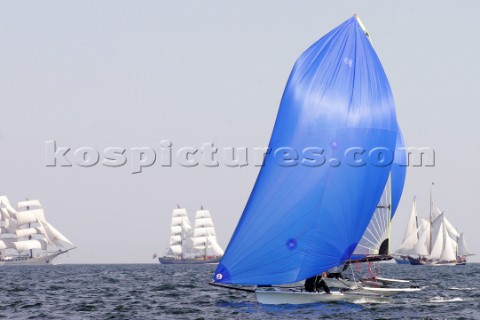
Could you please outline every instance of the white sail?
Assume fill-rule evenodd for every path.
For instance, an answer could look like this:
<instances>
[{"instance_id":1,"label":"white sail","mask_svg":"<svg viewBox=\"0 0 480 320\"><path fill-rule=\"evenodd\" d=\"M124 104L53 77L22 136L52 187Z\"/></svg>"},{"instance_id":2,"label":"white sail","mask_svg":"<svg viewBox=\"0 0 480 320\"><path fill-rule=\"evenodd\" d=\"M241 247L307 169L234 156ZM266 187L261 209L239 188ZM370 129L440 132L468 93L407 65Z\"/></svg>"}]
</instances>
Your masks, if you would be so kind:
<instances>
[{"instance_id":1,"label":"white sail","mask_svg":"<svg viewBox=\"0 0 480 320\"><path fill-rule=\"evenodd\" d=\"M16 211L11 204L7 196L0 196L0 206L1 208L6 210L6 214L8 215L8 218L15 218L16 214ZM2 209L2 217L4 212Z\"/></svg>"},{"instance_id":2,"label":"white sail","mask_svg":"<svg viewBox=\"0 0 480 320\"><path fill-rule=\"evenodd\" d=\"M190 251L192 251L190 242L188 241L189 235L192 229L190 223L186 209L182 208L175 208L172 213L170 241L169 249L167 255L171 256L180 257L184 257L189 254Z\"/></svg>"},{"instance_id":3,"label":"white sail","mask_svg":"<svg viewBox=\"0 0 480 320\"><path fill-rule=\"evenodd\" d=\"M171 235L175 235L183 233L182 232L182 227L180 226L171 226L170 231L171 229Z\"/></svg>"},{"instance_id":4,"label":"white sail","mask_svg":"<svg viewBox=\"0 0 480 320\"><path fill-rule=\"evenodd\" d=\"M195 223L195 228L199 228L214 227L212 219L209 217L207 218L196 218Z\"/></svg>"},{"instance_id":5,"label":"white sail","mask_svg":"<svg viewBox=\"0 0 480 320\"><path fill-rule=\"evenodd\" d=\"M176 256L180 256L182 253L182 246L180 245L171 245L170 248L172 254Z\"/></svg>"},{"instance_id":6,"label":"white sail","mask_svg":"<svg viewBox=\"0 0 480 320\"><path fill-rule=\"evenodd\" d=\"M416 233L412 233L397 249L395 252L396 254L403 255L416 254L415 250L414 249L418 241Z\"/></svg>"},{"instance_id":7,"label":"white sail","mask_svg":"<svg viewBox=\"0 0 480 320\"><path fill-rule=\"evenodd\" d=\"M417 224L417 215L416 202L416 198L414 198L413 202L412 209L406 231L404 235L403 242L405 243L407 239L409 239L412 234L417 234L418 225Z\"/></svg>"},{"instance_id":8,"label":"white sail","mask_svg":"<svg viewBox=\"0 0 480 320\"><path fill-rule=\"evenodd\" d=\"M460 235L459 233L453 225L444 217L444 222L446 229L446 230L451 238L454 239L458 238Z\"/></svg>"},{"instance_id":9,"label":"white sail","mask_svg":"<svg viewBox=\"0 0 480 320\"><path fill-rule=\"evenodd\" d=\"M442 212L432 224L432 239L433 243L431 251L428 257L429 260L434 263L439 262L447 262L456 261L456 241L451 238L448 231L447 225L443 216Z\"/></svg>"},{"instance_id":10,"label":"white sail","mask_svg":"<svg viewBox=\"0 0 480 320\"><path fill-rule=\"evenodd\" d=\"M69 240L55 228L50 224L48 222L44 221L45 222L41 223L45 231L45 234L50 242L55 245L60 247L64 247L68 246L73 247L73 243Z\"/></svg>"},{"instance_id":11,"label":"white sail","mask_svg":"<svg viewBox=\"0 0 480 320\"><path fill-rule=\"evenodd\" d=\"M472 253L468 250L464 235L465 234L461 233L458 239L458 251L457 255L463 257L472 255Z\"/></svg>"},{"instance_id":12,"label":"white sail","mask_svg":"<svg viewBox=\"0 0 480 320\"><path fill-rule=\"evenodd\" d=\"M216 236L215 230L213 226L211 227L201 228L195 228L193 232L193 237L198 238L196 237L211 236Z\"/></svg>"},{"instance_id":13,"label":"white sail","mask_svg":"<svg viewBox=\"0 0 480 320\"><path fill-rule=\"evenodd\" d=\"M453 238L454 239L455 239L460 236L459 235L458 231L453 226L446 218L444 212L442 212L433 220L432 225L435 230L437 224L443 223L449 236Z\"/></svg>"},{"instance_id":14,"label":"white sail","mask_svg":"<svg viewBox=\"0 0 480 320\"><path fill-rule=\"evenodd\" d=\"M199 248L201 246L205 246L207 242L208 242L207 237L196 237L191 240L193 240L193 244L195 248Z\"/></svg>"},{"instance_id":15,"label":"white sail","mask_svg":"<svg viewBox=\"0 0 480 320\"><path fill-rule=\"evenodd\" d=\"M448 231L446 225L447 224L443 224L443 232L444 236L443 241L443 247L442 252L440 256L439 261L444 262L449 262L456 261L456 241L455 241L449 236L448 235Z\"/></svg>"},{"instance_id":16,"label":"white sail","mask_svg":"<svg viewBox=\"0 0 480 320\"><path fill-rule=\"evenodd\" d=\"M213 256L223 256L224 252L225 251L221 248L216 239L216 237L209 237L209 242L211 243L212 253Z\"/></svg>"},{"instance_id":17,"label":"white sail","mask_svg":"<svg viewBox=\"0 0 480 320\"><path fill-rule=\"evenodd\" d=\"M37 217L35 213L36 212L30 211L19 211L21 212L17 212L16 216L17 218L17 222L19 226L27 224L36 223L37 221Z\"/></svg>"},{"instance_id":18,"label":"white sail","mask_svg":"<svg viewBox=\"0 0 480 320\"><path fill-rule=\"evenodd\" d=\"M11 217L6 207L0 207L0 218L3 222L4 221L11 218Z\"/></svg>"},{"instance_id":19,"label":"white sail","mask_svg":"<svg viewBox=\"0 0 480 320\"><path fill-rule=\"evenodd\" d=\"M432 230L432 247L430 251L430 254L428 258L431 260L438 261L442 255L444 243L444 236L445 238L444 231L445 229L443 224L441 220L435 225L431 227L435 230Z\"/></svg>"},{"instance_id":20,"label":"white sail","mask_svg":"<svg viewBox=\"0 0 480 320\"><path fill-rule=\"evenodd\" d=\"M22 252L22 251L26 251L34 249L46 250L47 248L47 243L45 240L39 239L37 240L29 240L19 241L13 242L13 245L17 251Z\"/></svg>"},{"instance_id":21,"label":"white sail","mask_svg":"<svg viewBox=\"0 0 480 320\"><path fill-rule=\"evenodd\" d=\"M20 238L22 237L26 237L37 234L44 234L45 232L45 230L41 227L36 227L38 228L34 228L18 229L16 231L16 236Z\"/></svg>"},{"instance_id":22,"label":"white sail","mask_svg":"<svg viewBox=\"0 0 480 320\"><path fill-rule=\"evenodd\" d=\"M410 239L408 239L403 243L414 243L413 247L409 248L410 247L404 247L400 246L395 253L403 255L422 256L429 256L429 246L430 228L430 224L427 220L422 219L420 226L415 233L410 234Z\"/></svg>"},{"instance_id":23,"label":"white sail","mask_svg":"<svg viewBox=\"0 0 480 320\"><path fill-rule=\"evenodd\" d=\"M420 223L419 232L418 236L421 237L422 237L423 233L425 233L427 249L427 251L429 251L431 247L431 222L423 218L421 218Z\"/></svg>"},{"instance_id":24,"label":"white sail","mask_svg":"<svg viewBox=\"0 0 480 320\"><path fill-rule=\"evenodd\" d=\"M201 210L197 210L196 213L195 220L205 218L211 219L211 215L209 211L210 210L205 210L202 208Z\"/></svg>"},{"instance_id":25,"label":"white sail","mask_svg":"<svg viewBox=\"0 0 480 320\"><path fill-rule=\"evenodd\" d=\"M417 215L416 202L416 198L414 198L412 209L402 243L395 253L400 254L406 254L413 253L412 251L416 245L418 241L419 237L418 230L419 228L417 224Z\"/></svg>"},{"instance_id":26,"label":"white sail","mask_svg":"<svg viewBox=\"0 0 480 320\"><path fill-rule=\"evenodd\" d=\"M181 235L171 235L170 239L170 243L173 244L181 244L182 240L182 239Z\"/></svg>"},{"instance_id":27,"label":"white sail","mask_svg":"<svg viewBox=\"0 0 480 320\"><path fill-rule=\"evenodd\" d=\"M420 228L424 229L421 231L419 230L420 237L414 247L412 248L411 253L412 254L420 256L429 256L428 245L429 231L425 230L426 228L423 224ZM429 226L428 224L428 228L429 230Z\"/></svg>"},{"instance_id":28,"label":"white sail","mask_svg":"<svg viewBox=\"0 0 480 320\"><path fill-rule=\"evenodd\" d=\"M17 220L13 219L9 219L3 222L3 226L1 226L5 229L2 229L2 233L15 233L18 227L18 225ZM4 231L6 232L3 232Z\"/></svg>"},{"instance_id":29,"label":"white sail","mask_svg":"<svg viewBox=\"0 0 480 320\"><path fill-rule=\"evenodd\" d=\"M223 251L218 244L216 240L216 234L213 222L209 210L204 210L203 208L197 211L195 217L194 230L193 228L192 239L193 247L196 251L194 253L196 257L219 256L223 255Z\"/></svg>"},{"instance_id":30,"label":"white sail","mask_svg":"<svg viewBox=\"0 0 480 320\"><path fill-rule=\"evenodd\" d=\"M26 201L18 202L17 205L17 209L26 208L31 207L29 208L36 207L41 208L42 206L39 200L28 200Z\"/></svg>"}]
</instances>

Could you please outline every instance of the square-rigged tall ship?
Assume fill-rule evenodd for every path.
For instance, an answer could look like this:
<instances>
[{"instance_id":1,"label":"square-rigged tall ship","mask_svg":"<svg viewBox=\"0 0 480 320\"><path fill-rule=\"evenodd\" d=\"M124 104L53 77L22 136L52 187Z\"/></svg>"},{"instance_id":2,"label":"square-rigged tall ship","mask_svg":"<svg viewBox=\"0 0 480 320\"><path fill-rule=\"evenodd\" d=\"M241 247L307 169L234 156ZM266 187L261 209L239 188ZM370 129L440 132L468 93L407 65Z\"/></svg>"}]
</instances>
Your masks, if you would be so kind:
<instances>
[{"instance_id":1,"label":"square-rigged tall ship","mask_svg":"<svg viewBox=\"0 0 480 320\"><path fill-rule=\"evenodd\" d=\"M202 206L200 210L196 211L194 227L192 229L186 208L180 208L177 204L177 208L173 210L171 225L170 244L167 253L164 257L159 257L160 264L199 264L218 263L223 255L224 251L217 242L215 228L209 210L204 210Z\"/></svg>"},{"instance_id":2,"label":"square-rigged tall ship","mask_svg":"<svg viewBox=\"0 0 480 320\"><path fill-rule=\"evenodd\" d=\"M47 265L52 263L55 258L75 248L72 242L63 235L47 221L41 203L37 200L30 200L18 202L16 210L11 204L9 200L6 196L0 196L0 266L19 265Z\"/></svg>"}]
</instances>

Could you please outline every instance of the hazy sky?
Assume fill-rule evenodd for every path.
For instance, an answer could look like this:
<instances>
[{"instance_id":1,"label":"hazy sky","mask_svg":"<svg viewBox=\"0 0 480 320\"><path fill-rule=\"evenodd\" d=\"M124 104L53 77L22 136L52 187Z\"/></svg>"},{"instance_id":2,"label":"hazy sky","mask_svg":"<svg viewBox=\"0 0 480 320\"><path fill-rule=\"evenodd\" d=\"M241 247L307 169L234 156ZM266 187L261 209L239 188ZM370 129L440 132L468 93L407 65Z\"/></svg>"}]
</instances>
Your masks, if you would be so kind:
<instances>
[{"instance_id":1,"label":"hazy sky","mask_svg":"<svg viewBox=\"0 0 480 320\"><path fill-rule=\"evenodd\" d=\"M476 162L480 159L479 135L480 68L479 1L344 1L340 4L332 1L195 1L84 1L0 2L0 192L16 202L26 197L40 199L45 208L47 219L77 245L77 249L60 261L66 263L152 263L152 253L163 254L168 242L171 211L178 203L187 208L191 216L202 205L211 210L221 246L226 246L246 203L259 169L255 166L210 168L154 165L135 175L131 174L131 162L122 168L96 167L46 167L45 141L56 140L59 147L91 147L101 152L107 147L150 147L159 150L161 140L169 139L176 148L212 142L219 147L258 147L267 145L287 78L296 59L311 44L355 13L359 14L367 28L390 81L396 103L398 118L408 146L431 147L436 151L436 167L409 168L404 193L393 226L393 250L401 242L410 210L413 196L417 195L420 216L428 214L430 181L435 181L434 197L453 225L465 232L470 249L478 254L470 261L480 261L480 217L478 205L480 169Z\"/></svg>"}]
</instances>

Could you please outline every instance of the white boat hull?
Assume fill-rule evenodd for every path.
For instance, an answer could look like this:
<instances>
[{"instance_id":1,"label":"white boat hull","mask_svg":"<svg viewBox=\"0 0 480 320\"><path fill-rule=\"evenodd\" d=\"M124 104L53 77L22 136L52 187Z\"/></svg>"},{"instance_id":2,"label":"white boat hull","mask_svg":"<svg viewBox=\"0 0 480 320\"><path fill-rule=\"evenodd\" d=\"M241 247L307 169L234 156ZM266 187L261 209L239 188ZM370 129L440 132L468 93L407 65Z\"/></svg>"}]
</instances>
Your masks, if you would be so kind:
<instances>
[{"instance_id":1,"label":"white boat hull","mask_svg":"<svg viewBox=\"0 0 480 320\"><path fill-rule=\"evenodd\" d=\"M0 260L0 266L20 266L43 265L47 265L52 264L53 260L59 256L60 255L67 252L68 251L60 251L62 252L58 252L46 255L35 257L29 258L25 258L17 259L19 258L11 259L4 259Z\"/></svg>"},{"instance_id":2,"label":"white boat hull","mask_svg":"<svg viewBox=\"0 0 480 320\"><path fill-rule=\"evenodd\" d=\"M388 284L389 283L408 283L411 281L407 280L399 279L386 278L380 277L376 277L375 279L380 282Z\"/></svg>"},{"instance_id":3,"label":"white boat hull","mask_svg":"<svg viewBox=\"0 0 480 320\"><path fill-rule=\"evenodd\" d=\"M333 291L329 294L322 292L286 291L287 290L274 289L262 290L258 289L254 291L258 302L264 304L304 304L339 301L352 302L352 303L366 299L372 303L380 302L388 300L386 297L376 293L355 291L345 292Z\"/></svg>"}]
</instances>

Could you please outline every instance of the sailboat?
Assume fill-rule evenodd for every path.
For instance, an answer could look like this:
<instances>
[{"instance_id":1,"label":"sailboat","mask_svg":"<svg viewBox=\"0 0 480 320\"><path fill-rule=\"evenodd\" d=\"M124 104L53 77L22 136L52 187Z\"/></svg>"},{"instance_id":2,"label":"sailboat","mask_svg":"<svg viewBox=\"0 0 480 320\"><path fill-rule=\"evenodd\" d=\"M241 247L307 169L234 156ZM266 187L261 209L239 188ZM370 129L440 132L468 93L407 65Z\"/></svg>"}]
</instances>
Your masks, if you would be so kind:
<instances>
[{"instance_id":1,"label":"sailboat","mask_svg":"<svg viewBox=\"0 0 480 320\"><path fill-rule=\"evenodd\" d=\"M194 227L192 229L186 208L177 207L172 213L170 244L166 255L158 258L161 264L195 264L218 263L224 252L217 242L215 228L209 211L202 208L196 211Z\"/></svg>"},{"instance_id":2,"label":"sailboat","mask_svg":"<svg viewBox=\"0 0 480 320\"><path fill-rule=\"evenodd\" d=\"M44 211L39 200L30 200L19 202L16 210L11 204L9 200L6 196L0 196L0 266L35 265L47 265L52 263L58 256L66 253L74 248L73 243L69 240L48 222L46 221Z\"/></svg>"},{"instance_id":3,"label":"sailboat","mask_svg":"<svg viewBox=\"0 0 480 320\"><path fill-rule=\"evenodd\" d=\"M467 246L463 233L459 233L446 217L444 212L436 206L432 199L432 193L430 193L430 216L428 220L422 217L418 223L418 218L416 204L416 198L414 198L411 213L405 234L402 243L395 253L395 261L400 264L425 265L433 265L437 266L444 265L462 265L466 264L468 256L472 255Z\"/></svg>"},{"instance_id":4,"label":"sailboat","mask_svg":"<svg viewBox=\"0 0 480 320\"><path fill-rule=\"evenodd\" d=\"M380 165L360 161L370 154L375 161L383 157L374 157L375 150L387 150L387 154L394 154L398 129L394 103L387 77L374 50L367 31L357 14L317 41L299 57L289 77L281 102L269 145L270 152L266 154L263 165L239 222L213 277L213 285L228 287L237 286L255 286L257 301L268 304L299 303L339 300L351 301L366 296L381 299L392 292L386 288L373 292L350 290L327 293L309 292L280 287L313 277L335 267L342 266L350 259L372 218L386 185L391 169L391 159ZM294 162L293 150L307 156L301 161ZM350 158L352 150L358 150L356 156ZM285 161L278 161L281 155Z\"/></svg>"}]
</instances>

